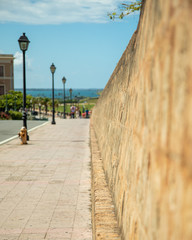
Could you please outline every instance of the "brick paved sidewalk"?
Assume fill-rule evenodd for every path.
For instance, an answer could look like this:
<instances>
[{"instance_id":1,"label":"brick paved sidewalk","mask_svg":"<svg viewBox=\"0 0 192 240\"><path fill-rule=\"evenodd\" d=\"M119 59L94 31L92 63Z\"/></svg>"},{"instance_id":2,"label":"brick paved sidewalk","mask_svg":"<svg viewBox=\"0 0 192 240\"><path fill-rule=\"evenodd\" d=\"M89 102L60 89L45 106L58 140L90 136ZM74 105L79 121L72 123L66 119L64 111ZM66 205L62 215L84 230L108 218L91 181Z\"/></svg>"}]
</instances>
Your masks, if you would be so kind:
<instances>
[{"instance_id":1,"label":"brick paved sidewalk","mask_svg":"<svg viewBox=\"0 0 192 240\"><path fill-rule=\"evenodd\" d=\"M68 239L75 240L92 240L91 219L91 210L90 212L91 200L90 192L91 184L90 156L89 141L89 119L57 119L56 125L47 124L30 133L30 140L28 145L20 145L19 138L0 146L0 240L40 240L44 239L55 240L64 240Z\"/></svg>"}]
</instances>

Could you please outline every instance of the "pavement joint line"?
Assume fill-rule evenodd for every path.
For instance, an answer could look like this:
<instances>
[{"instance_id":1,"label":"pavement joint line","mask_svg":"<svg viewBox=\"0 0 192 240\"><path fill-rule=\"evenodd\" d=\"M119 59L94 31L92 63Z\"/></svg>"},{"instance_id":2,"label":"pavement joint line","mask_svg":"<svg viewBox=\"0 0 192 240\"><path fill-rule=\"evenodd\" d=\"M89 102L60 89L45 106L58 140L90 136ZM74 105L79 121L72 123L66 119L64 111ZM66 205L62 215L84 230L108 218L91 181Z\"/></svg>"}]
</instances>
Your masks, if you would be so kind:
<instances>
[{"instance_id":1,"label":"pavement joint line","mask_svg":"<svg viewBox=\"0 0 192 240\"><path fill-rule=\"evenodd\" d=\"M0 145L2 145L14 139L18 138L18 135L16 135L10 138L0 142ZM43 126L49 123L49 121L46 122L33 128L27 131L30 132L37 129L38 128Z\"/></svg>"}]
</instances>

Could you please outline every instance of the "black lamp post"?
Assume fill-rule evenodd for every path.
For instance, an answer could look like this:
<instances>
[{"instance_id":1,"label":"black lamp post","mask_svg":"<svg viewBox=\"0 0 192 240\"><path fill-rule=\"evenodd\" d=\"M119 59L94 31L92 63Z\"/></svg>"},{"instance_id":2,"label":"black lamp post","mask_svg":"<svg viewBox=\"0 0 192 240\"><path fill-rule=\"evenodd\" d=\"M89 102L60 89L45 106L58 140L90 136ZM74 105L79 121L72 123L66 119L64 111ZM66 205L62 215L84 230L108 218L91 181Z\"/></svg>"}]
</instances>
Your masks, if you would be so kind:
<instances>
[{"instance_id":1,"label":"black lamp post","mask_svg":"<svg viewBox=\"0 0 192 240\"><path fill-rule=\"evenodd\" d=\"M70 88L69 90L70 94L71 103L72 105L72 89Z\"/></svg>"},{"instance_id":2,"label":"black lamp post","mask_svg":"<svg viewBox=\"0 0 192 240\"><path fill-rule=\"evenodd\" d=\"M56 68L54 64L52 62L52 66L51 64L50 68L52 75L52 124L56 124L55 119L55 114L54 99L54 75Z\"/></svg>"},{"instance_id":3,"label":"black lamp post","mask_svg":"<svg viewBox=\"0 0 192 240\"><path fill-rule=\"evenodd\" d=\"M63 118L65 119L66 118L65 113L65 88L66 78L64 77L63 76L62 80L64 88L64 113Z\"/></svg>"},{"instance_id":4,"label":"black lamp post","mask_svg":"<svg viewBox=\"0 0 192 240\"><path fill-rule=\"evenodd\" d=\"M26 36L25 37L25 33L23 33L23 34L19 39L18 41L19 43L20 48L23 53L23 118L22 116L23 120L23 125L27 130L27 121L26 104L26 81L25 64L25 52L27 51L28 47L28 46L30 42ZM29 140L29 137L27 133L27 140Z\"/></svg>"},{"instance_id":5,"label":"black lamp post","mask_svg":"<svg viewBox=\"0 0 192 240\"><path fill-rule=\"evenodd\" d=\"M41 120L41 103L39 103L39 117Z\"/></svg>"}]
</instances>

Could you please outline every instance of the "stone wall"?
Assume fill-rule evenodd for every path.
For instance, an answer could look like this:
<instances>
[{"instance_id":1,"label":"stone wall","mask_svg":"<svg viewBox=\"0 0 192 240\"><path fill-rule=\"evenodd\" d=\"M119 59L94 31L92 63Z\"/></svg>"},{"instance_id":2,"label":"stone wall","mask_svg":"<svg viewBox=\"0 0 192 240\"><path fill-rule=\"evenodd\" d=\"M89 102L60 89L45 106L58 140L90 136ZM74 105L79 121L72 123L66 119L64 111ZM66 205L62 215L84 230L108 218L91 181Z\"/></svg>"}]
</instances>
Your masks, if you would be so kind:
<instances>
[{"instance_id":1,"label":"stone wall","mask_svg":"<svg viewBox=\"0 0 192 240\"><path fill-rule=\"evenodd\" d=\"M142 10L139 25L129 44L107 84L93 112L91 121L97 136L106 177L114 199L119 225L125 240L137 239L142 240L150 239L167 240L192 240L192 234L192 29L192 0L145 0Z\"/></svg>"}]
</instances>

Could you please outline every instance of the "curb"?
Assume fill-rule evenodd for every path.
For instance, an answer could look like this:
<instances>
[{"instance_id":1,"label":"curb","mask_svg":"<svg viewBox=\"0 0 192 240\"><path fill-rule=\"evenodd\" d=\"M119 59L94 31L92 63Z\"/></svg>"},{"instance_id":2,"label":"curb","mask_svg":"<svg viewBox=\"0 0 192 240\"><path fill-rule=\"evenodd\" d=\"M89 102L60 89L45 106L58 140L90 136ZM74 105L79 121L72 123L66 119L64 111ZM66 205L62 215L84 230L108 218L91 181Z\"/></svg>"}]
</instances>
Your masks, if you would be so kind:
<instances>
[{"instance_id":1,"label":"curb","mask_svg":"<svg viewBox=\"0 0 192 240\"><path fill-rule=\"evenodd\" d=\"M0 142L0 145L2 145L17 138L18 138L18 135L16 135L10 138ZM49 123L49 121L46 122L33 128L27 131L30 132L37 129L38 128L43 126Z\"/></svg>"}]
</instances>

